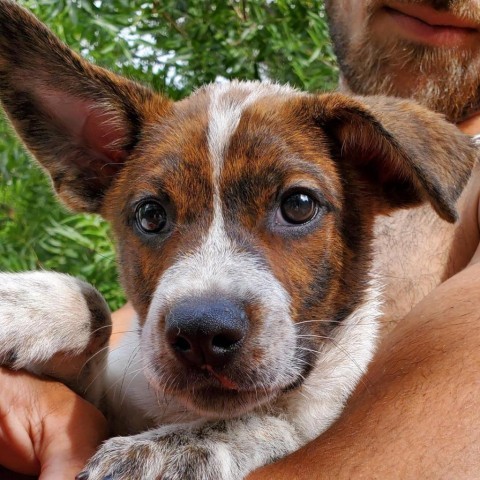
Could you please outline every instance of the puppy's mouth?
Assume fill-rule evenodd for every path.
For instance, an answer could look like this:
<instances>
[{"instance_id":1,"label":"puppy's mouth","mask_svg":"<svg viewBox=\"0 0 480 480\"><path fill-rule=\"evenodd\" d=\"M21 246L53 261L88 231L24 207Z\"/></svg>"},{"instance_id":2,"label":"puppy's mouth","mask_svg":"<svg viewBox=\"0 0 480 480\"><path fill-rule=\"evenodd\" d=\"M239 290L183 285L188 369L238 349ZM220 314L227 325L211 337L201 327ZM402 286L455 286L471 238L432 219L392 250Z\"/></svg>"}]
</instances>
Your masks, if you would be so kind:
<instances>
[{"instance_id":1,"label":"puppy's mouth","mask_svg":"<svg viewBox=\"0 0 480 480\"><path fill-rule=\"evenodd\" d=\"M207 372L214 378L218 381L222 389L229 391L240 391L240 388L238 384L225 375L216 372L212 366L206 364L201 367L201 369Z\"/></svg>"},{"instance_id":2,"label":"puppy's mouth","mask_svg":"<svg viewBox=\"0 0 480 480\"><path fill-rule=\"evenodd\" d=\"M215 419L236 417L268 403L275 399L283 389L271 388L261 385L248 384L234 380L231 376L217 372L210 368L206 368L193 377L191 375L186 382L179 385L174 382L161 383L155 373L149 370L145 371L149 383L153 389L176 399L190 411L207 418Z\"/></svg>"},{"instance_id":3,"label":"puppy's mouth","mask_svg":"<svg viewBox=\"0 0 480 480\"><path fill-rule=\"evenodd\" d=\"M183 376L182 380L172 384L167 383L162 389L171 395L183 397L188 396L195 399L199 392L215 392L216 395L231 399L237 396L249 395L256 394L257 403L261 404L284 390L283 386L281 387L272 382L264 382L252 380L258 376L254 371L243 372L239 371L234 373L228 369L225 371L215 368L209 365L205 365L194 371L190 371Z\"/></svg>"},{"instance_id":4,"label":"puppy's mouth","mask_svg":"<svg viewBox=\"0 0 480 480\"><path fill-rule=\"evenodd\" d=\"M241 388L238 386L233 390L229 382L226 387L222 385L209 385L194 389L174 392L175 397L177 398L190 409L205 417L213 419L220 418L229 418L236 417L268 403L275 399L282 392L259 387L257 388Z\"/></svg>"},{"instance_id":5,"label":"puppy's mouth","mask_svg":"<svg viewBox=\"0 0 480 480\"><path fill-rule=\"evenodd\" d=\"M280 379L277 376L277 369L268 366L254 368L244 365L227 368L218 368L205 364L195 369L171 371L167 374L153 371L146 372L150 383L154 389L161 391L176 399L191 411L211 419L236 417L263 406L270 404L283 394L301 387L304 381L308 376L313 364L313 360L307 362L303 359L294 359L291 364L301 363L303 368L291 370ZM161 378L175 379L175 381L161 382Z\"/></svg>"}]
</instances>

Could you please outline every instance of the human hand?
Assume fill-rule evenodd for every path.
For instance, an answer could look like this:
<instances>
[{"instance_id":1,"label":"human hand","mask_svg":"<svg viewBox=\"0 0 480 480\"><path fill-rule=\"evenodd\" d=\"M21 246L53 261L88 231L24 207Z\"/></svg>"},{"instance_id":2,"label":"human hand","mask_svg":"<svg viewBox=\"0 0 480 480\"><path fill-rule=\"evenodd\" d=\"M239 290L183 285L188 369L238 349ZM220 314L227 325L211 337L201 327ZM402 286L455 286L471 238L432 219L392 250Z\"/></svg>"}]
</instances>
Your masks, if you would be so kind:
<instances>
[{"instance_id":1,"label":"human hand","mask_svg":"<svg viewBox=\"0 0 480 480\"><path fill-rule=\"evenodd\" d=\"M51 380L39 379L25 372L14 372L0 367L0 464L11 470L28 475L40 475L39 480L72 480L83 468L101 442L106 438L108 433L106 420L96 408L63 385Z\"/></svg>"}]
</instances>

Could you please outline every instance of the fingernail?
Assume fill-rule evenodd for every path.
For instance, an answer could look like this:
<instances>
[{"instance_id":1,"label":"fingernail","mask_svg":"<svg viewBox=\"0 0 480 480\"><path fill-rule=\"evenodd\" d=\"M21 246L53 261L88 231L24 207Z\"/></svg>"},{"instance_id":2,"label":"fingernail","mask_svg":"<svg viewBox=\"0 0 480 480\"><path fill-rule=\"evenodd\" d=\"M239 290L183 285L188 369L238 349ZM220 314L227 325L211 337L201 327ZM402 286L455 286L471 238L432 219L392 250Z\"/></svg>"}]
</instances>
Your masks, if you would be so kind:
<instances>
[{"instance_id":1,"label":"fingernail","mask_svg":"<svg viewBox=\"0 0 480 480\"><path fill-rule=\"evenodd\" d=\"M88 472L84 471L80 473L75 477L75 480L88 480Z\"/></svg>"}]
</instances>

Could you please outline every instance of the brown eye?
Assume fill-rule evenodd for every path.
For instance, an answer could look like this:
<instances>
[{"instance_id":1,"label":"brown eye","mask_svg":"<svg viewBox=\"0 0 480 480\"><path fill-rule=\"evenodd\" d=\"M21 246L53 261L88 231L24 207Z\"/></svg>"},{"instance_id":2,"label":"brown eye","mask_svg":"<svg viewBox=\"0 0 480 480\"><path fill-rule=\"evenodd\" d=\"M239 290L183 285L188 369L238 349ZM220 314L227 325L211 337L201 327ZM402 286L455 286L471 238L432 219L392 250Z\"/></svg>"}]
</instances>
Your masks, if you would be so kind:
<instances>
[{"instance_id":1,"label":"brown eye","mask_svg":"<svg viewBox=\"0 0 480 480\"><path fill-rule=\"evenodd\" d=\"M298 192L283 198L280 208L283 219L288 223L297 225L306 223L313 219L317 211L317 202L308 195L302 192Z\"/></svg>"},{"instance_id":2,"label":"brown eye","mask_svg":"<svg viewBox=\"0 0 480 480\"><path fill-rule=\"evenodd\" d=\"M136 222L138 226L143 232L152 234L157 233L163 230L167 223L167 215L165 210L161 204L155 201L145 201L138 206L136 212Z\"/></svg>"}]
</instances>

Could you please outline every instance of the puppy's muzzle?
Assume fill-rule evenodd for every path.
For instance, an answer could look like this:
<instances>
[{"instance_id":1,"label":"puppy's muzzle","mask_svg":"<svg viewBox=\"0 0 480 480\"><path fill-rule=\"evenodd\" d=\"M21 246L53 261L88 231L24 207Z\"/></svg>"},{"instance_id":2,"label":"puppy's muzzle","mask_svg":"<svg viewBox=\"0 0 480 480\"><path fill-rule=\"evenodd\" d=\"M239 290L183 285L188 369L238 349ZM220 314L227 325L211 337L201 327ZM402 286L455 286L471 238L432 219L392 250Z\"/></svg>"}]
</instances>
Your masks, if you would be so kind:
<instances>
[{"instance_id":1,"label":"puppy's muzzle","mask_svg":"<svg viewBox=\"0 0 480 480\"><path fill-rule=\"evenodd\" d=\"M188 367L212 368L222 368L231 363L236 354L241 348L247 335L249 326L247 314L243 308L231 300L223 298L210 298L193 298L185 301L173 307L166 317L166 338L176 357Z\"/></svg>"}]
</instances>

